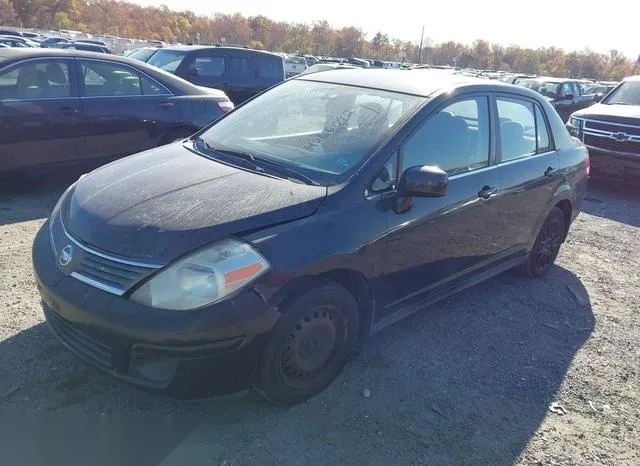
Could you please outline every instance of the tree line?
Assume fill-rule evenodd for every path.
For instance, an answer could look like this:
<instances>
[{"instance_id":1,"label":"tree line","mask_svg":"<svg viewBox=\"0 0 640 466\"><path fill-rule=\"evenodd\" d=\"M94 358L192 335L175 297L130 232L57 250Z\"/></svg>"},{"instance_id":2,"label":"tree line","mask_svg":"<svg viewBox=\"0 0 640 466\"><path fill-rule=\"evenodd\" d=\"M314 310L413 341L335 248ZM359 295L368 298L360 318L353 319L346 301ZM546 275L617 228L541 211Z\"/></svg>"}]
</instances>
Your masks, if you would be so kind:
<instances>
[{"instance_id":1,"label":"tree line","mask_svg":"<svg viewBox=\"0 0 640 466\"><path fill-rule=\"evenodd\" d=\"M505 46L480 39L469 45L451 41L435 45L428 38L421 49L418 43L391 38L382 31L369 38L361 29L354 27L333 28L327 21L316 21L311 24L274 21L262 15L247 17L240 14L204 16L188 11L178 12L170 10L165 6L155 7L144 7L116 0L0 0L0 24L47 29L68 29L97 34L171 42L210 44L220 43L249 45L253 48L293 53L309 53L323 56L354 57L466 67L565 77L617 80L638 72L636 63L615 49L604 55L590 50L566 52L556 47L532 49L515 45Z\"/></svg>"}]
</instances>

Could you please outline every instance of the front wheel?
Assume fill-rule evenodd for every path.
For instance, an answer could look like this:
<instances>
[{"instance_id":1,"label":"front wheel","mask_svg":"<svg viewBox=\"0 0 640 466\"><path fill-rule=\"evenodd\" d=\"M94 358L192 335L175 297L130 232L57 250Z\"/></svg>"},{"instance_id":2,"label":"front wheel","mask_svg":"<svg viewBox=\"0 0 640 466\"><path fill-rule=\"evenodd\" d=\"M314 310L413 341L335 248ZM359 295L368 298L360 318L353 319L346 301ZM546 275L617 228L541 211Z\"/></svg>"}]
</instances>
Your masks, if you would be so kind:
<instances>
[{"instance_id":1,"label":"front wheel","mask_svg":"<svg viewBox=\"0 0 640 466\"><path fill-rule=\"evenodd\" d=\"M259 368L256 384L259 392L269 400L288 405L297 404L315 396L327 388L342 370L356 342L359 323L357 302L350 292L336 283L326 283L315 287L295 298L284 307L282 316L273 331L263 354Z\"/></svg>"},{"instance_id":2,"label":"front wheel","mask_svg":"<svg viewBox=\"0 0 640 466\"><path fill-rule=\"evenodd\" d=\"M563 240L565 229L565 221L563 212L558 207L554 207L543 224L539 232L531 252L527 260L522 267L522 271L526 276L534 278L540 277L546 274L553 264L559 252Z\"/></svg>"}]
</instances>

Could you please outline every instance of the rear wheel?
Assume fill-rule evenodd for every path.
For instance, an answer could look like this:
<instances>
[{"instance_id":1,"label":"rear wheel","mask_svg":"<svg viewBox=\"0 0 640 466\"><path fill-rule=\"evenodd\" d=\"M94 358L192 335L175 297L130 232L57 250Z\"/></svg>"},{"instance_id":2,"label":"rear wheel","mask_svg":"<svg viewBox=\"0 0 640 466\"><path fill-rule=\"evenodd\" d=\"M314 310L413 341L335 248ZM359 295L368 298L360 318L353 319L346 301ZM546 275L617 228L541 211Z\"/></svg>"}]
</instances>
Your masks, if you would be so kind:
<instances>
[{"instance_id":1,"label":"rear wheel","mask_svg":"<svg viewBox=\"0 0 640 466\"><path fill-rule=\"evenodd\" d=\"M345 288L333 283L326 283L315 287L294 299L284 307L283 314L275 328L266 347L260 364L257 381L257 389L269 400L288 405L297 404L315 396L328 387L341 371L353 349L358 333L358 308L356 300Z\"/></svg>"},{"instance_id":2,"label":"rear wheel","mask_svg":"<svg viewBox=\"0 0 640 466\"><path fill-rule=\"evenodd\" d=\"M534 278L540 277L546 274L553 264L559 252L563 240L565 229L565 221L563 212L558 207L554 207L543 224L540 230L528 259L522 266L522 271L524 275Z\"/></svg>"}]
</instances>

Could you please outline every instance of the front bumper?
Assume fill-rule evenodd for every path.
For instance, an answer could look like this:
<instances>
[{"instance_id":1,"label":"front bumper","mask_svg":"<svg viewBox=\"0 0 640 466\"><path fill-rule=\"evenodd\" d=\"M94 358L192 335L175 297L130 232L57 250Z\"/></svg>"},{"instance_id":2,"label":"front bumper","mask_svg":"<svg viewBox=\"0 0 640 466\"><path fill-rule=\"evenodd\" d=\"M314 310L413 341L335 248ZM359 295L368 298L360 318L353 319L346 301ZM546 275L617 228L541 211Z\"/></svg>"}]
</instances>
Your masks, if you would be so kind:
<instances>
[{"instance_id":1,"label":"front bumper","mask_svg":"<svg viewBox=\"0 0 640 466\"><path fill-rule=\"evenodd\" d=\"M599 148L591 146L587 146L589 152L591 164L591 177L596 178L610 179L633 184L640 184L640 154L623 153Z\"/></svg>"},{"instance_id":2,"label":"front bumper","mask_svg":"<svg viewBox=\"0 0 640 466\"><path fill-rule=\"evenodd\" d=\"M54 335L66 346L86 362L119 379L133 384L143 389L179 398L189 398L231 394L244 390L250 386L268 334L280 317L280 313L266 304L256 291L248 289L230 299L206 308L192 311L170 311L150 308L83 283L61 272L51 252L47 221L38 233L33 244L33 266L36 283L43 301L44 314Z\"/></svg>"}]
</instances>

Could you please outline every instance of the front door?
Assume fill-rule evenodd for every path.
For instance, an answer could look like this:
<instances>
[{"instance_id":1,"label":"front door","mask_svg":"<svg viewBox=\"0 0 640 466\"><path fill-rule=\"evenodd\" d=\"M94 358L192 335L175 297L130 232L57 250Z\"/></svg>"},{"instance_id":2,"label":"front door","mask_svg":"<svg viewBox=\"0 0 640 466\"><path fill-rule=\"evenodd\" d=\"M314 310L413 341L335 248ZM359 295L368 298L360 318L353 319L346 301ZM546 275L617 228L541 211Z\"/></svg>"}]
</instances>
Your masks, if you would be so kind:
<instances>
[{"instance_id":1,"label":"front door","mask_svg":"<svg viewBox=\"0 0 640 466\"><path fill-rule=\"evenodd\" d=\"M400 172L412 166L435 165L449 173L449 192L441 198L416 198L405 208L390 209L387 214L389 230L387 237L388 255L385 266L386 278L383 293L385 306L377 311L376 321L427 298L455 279L489 264L497 251L493 240L499 211L500 186L497 168L491 164L489 101L487 95L472 95L448 104L427 118L425 122L400 148Z\"/></svg>"},{"instance_id":2,"label":"front door","mask_svg":"<svg viewBox=\"0 0 640 466\"><path fill-rule=\"evenodd\" d=\"M502 194L499 224L496 235L496 242L505 256L524 254L535 236L541 220L540 216L545 206L549 205L553 198L556 190L562 181L558 171L559 165L547 121L539 105L532 101L505 95L496 97L497 112L501 122L499 130L499 147L500 162L498 166L501 178Z\"/></svg>"},{"instance_id":3,"label":"front door","mask_svg":"<svg viewBox=\"0 0 640 466\"><path fill-rule=\"evenodd\" d=\"M31 59L10 66L0 71L0 171L23 169L31 166L70 162L80 157L83 151L83 140L79 133L78 122L80 106L71 70L72 61L67 59Z\"/></svg>"},{"instance_id":4,"label":"front door","mask_svg":"<svg viewBox=\"0 0 640 466\"><path fill-rule=\"evenodd\" d=\"M87 158L98 158L111 159L121 157L154 147L160 138L169 129L163 125L163 120L178 121L177 113L179 109L170 99L171 93L159 83L135 69L126 65L109 61L80 59L79 64L82 100L82 130L84 135ZM169 117L172 113L176 114L174 118Z\"/></svg>"}]
</instances>

